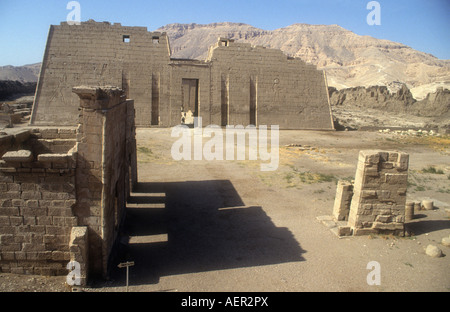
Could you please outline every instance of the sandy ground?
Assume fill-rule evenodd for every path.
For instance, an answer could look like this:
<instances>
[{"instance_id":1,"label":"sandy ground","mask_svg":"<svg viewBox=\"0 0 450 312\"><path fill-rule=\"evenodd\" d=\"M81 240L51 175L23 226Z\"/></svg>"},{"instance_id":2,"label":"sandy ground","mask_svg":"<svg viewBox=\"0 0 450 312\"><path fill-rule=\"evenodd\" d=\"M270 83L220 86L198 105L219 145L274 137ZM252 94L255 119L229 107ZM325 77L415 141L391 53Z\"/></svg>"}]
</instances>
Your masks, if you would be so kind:
<instances>
[{"instance_id":1,"label":"sandy ground","mask_svg":"<svg viewBox=\"0 0 450 312\"><path fill-rule=\"evenodd\" d=\"M225 292L382 291L421 291L448 292L450 288L450 248L440 244L442 238L450 235L450 222L444 209L450 208L450 183L449 140L441 138L411 138L375 132L350 131L346 132L284 131L280 132L280 160L278 171L262 172L260 168L261 161L174 161L169 150L177 138L171 138L171 129L139 129L137 133L139 166L139 184L127 209L125 233L132 237L122 254L122 260L134 260L135 266L130 268L130 291L145 292ZM416 217L405 226L409 235L405 237L373 236L339 238L315 218L332 213L337 179L353 179L359 152L363 149L401 150L410 154L410 184L407 197L412 200L434 199L436 208L431 211L416 211ZM0 274L0 291L67 291L63 277L48 278ZM94 281L84 292L108 292L125 291L125 269L113 271L110 281ZM371 260L380 263L381 285L368 285L367 276L373 270L366 267ZM425 254L427 244L434 244L443 251L445 257L433 258ZM430 166L442 170L442 174L422 172Z\"/></svg>"}]
</instances>

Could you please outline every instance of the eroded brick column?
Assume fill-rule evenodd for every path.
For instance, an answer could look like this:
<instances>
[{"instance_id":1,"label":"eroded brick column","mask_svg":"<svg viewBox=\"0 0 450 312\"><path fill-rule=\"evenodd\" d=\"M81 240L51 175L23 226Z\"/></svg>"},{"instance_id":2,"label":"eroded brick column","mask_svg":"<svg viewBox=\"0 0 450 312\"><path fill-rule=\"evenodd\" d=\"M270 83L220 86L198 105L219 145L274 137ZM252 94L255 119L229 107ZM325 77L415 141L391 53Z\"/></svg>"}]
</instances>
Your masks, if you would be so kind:
<instances>
[{"instance_id":1,"label":"eroded brick column","mask_svg":"<svg viewBox=\"0 0 450 312\"><path fill-rule=\"evenodd\" d=\"M404 153L396 152L373 151L367 150L360 152L354 186L354 193L350 209L348 225L353 228L353 235L359 235L385 233L400 235L404 233L405 210L409 155Z\"/></svg>"}]
</instances>

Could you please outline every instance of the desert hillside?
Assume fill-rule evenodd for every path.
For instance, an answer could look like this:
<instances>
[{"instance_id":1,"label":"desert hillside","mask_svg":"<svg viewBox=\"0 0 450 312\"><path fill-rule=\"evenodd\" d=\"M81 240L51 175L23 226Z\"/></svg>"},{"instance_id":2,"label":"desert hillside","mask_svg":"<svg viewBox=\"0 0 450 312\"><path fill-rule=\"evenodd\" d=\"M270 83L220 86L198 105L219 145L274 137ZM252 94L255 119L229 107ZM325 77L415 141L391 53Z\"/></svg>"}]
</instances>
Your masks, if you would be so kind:
<instances>
[{"instance_id":1,"label":"desert hillside","mask_svg":"<svg viewBox=\"0 0 450 312\"><path fill-rule=\"evenodd\" d=\"M12 65L4 66L0 66L0 80L7 81L18 81L23 83L26 82L37 82L41 66L41 63L32 64L21 66L10 66Z\"/></svg>"},{"instance_id":2,"label":"desert hillside","mask_svg":"<svg viewBox=\"0 0 450 312\"><path fill-rule=\"evenodd\" d=\"M415 50L403 44L371 37L358 35L337 25L318 25L296 24L283 28L271 31L262 30L246 24L236 23L216 23L207 25L189 24L170 24L158 29L158 31L167 32L170 38L172 57L181 58L206 59L208 47L215 43L219 36L266 47L280 49L288 55L300 58L306 62L314 64L320 69L326 70L329 85L340 89L353 87L383 85L394 91L400 89L402 83L406 84L416 98L421 99L425 98L428 93L435 91L437 86L450 88L450 60L441 60L429 54Z\"/></svg>"}]
</instances>

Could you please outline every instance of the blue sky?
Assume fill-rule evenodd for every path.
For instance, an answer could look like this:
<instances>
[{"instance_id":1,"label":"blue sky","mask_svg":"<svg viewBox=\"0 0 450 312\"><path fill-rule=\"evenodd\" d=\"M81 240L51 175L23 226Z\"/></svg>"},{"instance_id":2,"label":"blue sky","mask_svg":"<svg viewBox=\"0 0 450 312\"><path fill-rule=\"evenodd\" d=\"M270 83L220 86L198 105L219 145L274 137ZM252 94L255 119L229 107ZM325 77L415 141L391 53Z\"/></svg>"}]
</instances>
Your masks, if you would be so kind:
<instances>
[{"instance_id":1,"label":"blue sky","mask_svg":"<svg viewBox=\"0 0 450 312\"><path fill-rule=\"evenodd\" d=\"M415 49L432 54L441 59L450 59L450 0L378 0L381 7L381 25L369 26L365 20L370 11L366 8L370 0L199 0L171 0L167 1L119 0L104 1L94 0L79 0L81 7L81 21L92 19L100 21L118 22L125 26L146 26L151 31L170 23L193 23L204 24L216 22L241 22L267 30L271 30L288 26L295 23L322 24L328 25L337 24L360 35L368 35L381 39L387 39L405 44ZM65 20L70 11L66 9L69 0L0 0L0 32L2 40L0 46L0 66L9 65L18 66L42 61L49 25L56 25Z\"/></svg>"}]
</instances>

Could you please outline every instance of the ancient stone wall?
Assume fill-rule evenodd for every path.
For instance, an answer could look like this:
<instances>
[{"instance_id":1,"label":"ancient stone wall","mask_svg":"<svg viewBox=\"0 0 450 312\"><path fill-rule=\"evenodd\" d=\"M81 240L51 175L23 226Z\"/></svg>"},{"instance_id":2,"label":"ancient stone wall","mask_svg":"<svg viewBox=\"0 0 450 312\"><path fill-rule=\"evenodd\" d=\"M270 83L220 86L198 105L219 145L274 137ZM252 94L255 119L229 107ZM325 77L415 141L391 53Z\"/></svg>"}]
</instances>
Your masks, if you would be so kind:
<instances>
[{"instance_id":1,"label":"ancient stone wall","mask_svg":"<svg viewBox=\"0 0 450 312\"><path fill-rule=\"evenodd\" d=\"M168 81L167 65L169 61L169 49L167 35L155 32L148 32L145 27L124 27L119 24L101 23L91 21L75 25L69 25L65 22L60 25L50 27L48 39L38 84L31 123L35 125L77 125L79 99L72 92L72 88L81 85L113 85L124 89L127 97L135 100L137 113L136 125L150 125L151 118L152 95L156 91L152 89L154 77L159 77L161 89L158 94L164 102L168 102ZM168 125L166 120L162 119L161 124Z\"/></svg>"},{"instance_id":2,"label":"ancient stone wall","mask_svg":"<svg viewBox=\"0 0 450 312\"><path fill-rule=\"evenodd\" d=\"M280 129L333 129L333 125L327 93L327 87L324 73L298 59L289 58L279 50L260 47L253 47L249 44L237 43L223 39L210 51L209 60L212 64L212 85L213 95L212 112L213 123L218 125L223 117L219 118L218 112L222 111L221 106L226 106L228 124L235 125L280 125Z\"/></svg>"},{"instance_id":3,"label":"ancient stone wall","mask_svg":"<svg viewBox=\"0 0 450 312\"><path fill-rule=\"evenodd\" d=\"M45 131L34 130L29 135L27 140L16 146L16 150L5 152L0 163L0 267L3 272L50 275L59 274L67 274L66 265L70 259L69 242L72 227L77 225L77 217L73 214L72 209L76 203L75 180L76 156L75 141L72 139L72 148L67 151L67 144L63 149L58 135L65 137L70 131L66 129L60 131L52 128L49 132ZM55 135L55 149L51 152L50 133ZM76 132L72 129L73 137Z\"/></svg>"},{"instance_id":4,"label":"ancient stone wall","mask_svg":"<svg viewBox=\"0 0 450 312\"><path fill-rule=\"evenodd\" d=\"M2 272L25 273L48 275L64 275L68 273L67 265L71 260L80 262L83 284L89 274L106 276L122 220L127 199L133 186L137 181L134 101L125 99L124 91L117 88L79 87L73 89L80 99L79 127L74 127L26 129L0 138L0 268Z\"/></svg>"},{"instance_id":5,"label":"ancient stone wall","mask_svg":"<svg viewBox=\"0 0 450 312\"><path fill-rule=\"evenodd\" d=\"M170 64L171 71L170 88L170 125L176 125L181 124L182 112L187 113L191 112L201 116L205 125L213 124L210 117L211 101L211 64L193 60L172 60ZM192 118L185 116L189 119L184 123L193 124ZM197 92L197 100L191 92ZM197 112L195 112L195 105L197 105Z\"/></svg>"},{"instance_id":6,"label":"ancient stone wall","mask_svg":"<svg viewBox=\"0 0 450 312\"><path fill-rule=\"evenodd\" d=\"M405 212L409 155L404 153L396 152L361 151L359 157L357 170L355 180L354 193L350 209L348 225L354 228L354 235L363 235L369 233L392 233L398 235L404 232Z\"/></svg>"},{"instance_id":7,"label":"ancient stone wall","mask_svg":"<svg viewBox=\"0 0 450 312\"><path fill-rule=\"evenodd\" d=\"M71 92L71 88L77 85L114 85L123 88L127 97L135 100L136 126L174 126L196 117L203 117L203 125L279 125L281 129L334 129L324 73L298 59L289 58L279 50L267 49L220 39L217 45L211 49L209 58L205 61L171 59L167 35L163 33L149 32L144 27L124 27L119 24L101 23L91 21L76 25L62 23L58 26L51 26L36 94L31 121L35 125L76 125L77 99Z\"/></svg>"}]
</instances>

